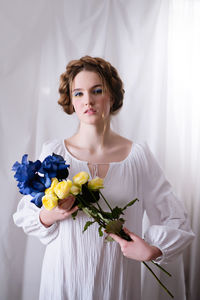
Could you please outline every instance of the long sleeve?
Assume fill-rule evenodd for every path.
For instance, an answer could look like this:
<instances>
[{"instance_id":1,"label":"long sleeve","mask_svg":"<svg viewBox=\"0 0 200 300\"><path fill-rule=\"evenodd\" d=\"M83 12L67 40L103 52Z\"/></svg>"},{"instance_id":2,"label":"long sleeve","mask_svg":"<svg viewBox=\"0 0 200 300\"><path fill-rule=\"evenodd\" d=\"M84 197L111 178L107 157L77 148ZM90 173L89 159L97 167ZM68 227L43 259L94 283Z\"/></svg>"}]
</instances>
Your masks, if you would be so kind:
<instances>
[{"instance_id":1,"label":"long sleeve","mask_svg":"<svg viewBox=\"0 0 200 300\"><path fill-rule=\"evenodd\" d=\"M38 237L43 244L47 244L49 243L57 237L59 229L59 222L54 223L53 225L47 228L40 222L39 214L41 209L39 208L34 204L30 202L30 201L32 197L28 195L22 198L19 203L16 211L13 216L14 223L19 227L22 227L25 233L28 234ZM40 158L41 161L48 155L52 154L53 151L56 151L56 144L54 143L50 143L46 142L43 146Z\"/></svg>"},{"instance_id":2,"label":"long sleeve","mask_svg":"<svg viewBox=\"0 0 200 300\"><path fill-rule=\"evenodd\" d=\"M30 202L30 201L32 197L30 196L24 196L20 201L18 205L17 210L14 214L13 217L14 222L18 227L22 227L25 233L31 235L35 236L40 239L41 242L46 245L56 238L57 237L59 228L57 223L55 223L51 226L47 228L40 222L39 214L41 209L39 208L34 204Z\"/></svg>"},{"instance_id":3,"label":"long sleeve","mask_svg":"<svg viewBox=\"0 0 200 300\"><path fill-rule=\"evenodd\" d=\"M144 145L142 153L143 176L142 185L144 207L150 222L150 226L147 230L144 237L148 243L157 247L162 251L163 255L155 260L157 263L168 263L174 259L190 244L194 237L194 234L191 229L189 222L189 220L182 203L177 199L172 190L172 187L166 179L161 169L147 145Z\"/></svg>"}]
</instances>

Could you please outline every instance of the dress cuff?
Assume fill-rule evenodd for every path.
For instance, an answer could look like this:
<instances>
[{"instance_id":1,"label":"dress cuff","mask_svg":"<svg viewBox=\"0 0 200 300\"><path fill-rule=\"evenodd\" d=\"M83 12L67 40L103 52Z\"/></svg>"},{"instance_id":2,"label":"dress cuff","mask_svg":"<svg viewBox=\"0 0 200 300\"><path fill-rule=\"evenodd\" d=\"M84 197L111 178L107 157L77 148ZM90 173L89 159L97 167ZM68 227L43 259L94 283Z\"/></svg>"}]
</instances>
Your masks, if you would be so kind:
<instances>
[{"instance_id":1,"label":"dress cuff","mask_svg":"<svg viewBox=\"0 0 200 300\"><path fill-rule=\"evenodd\" d=\"M163 263L168 263L172 261L183 252L183 251L190 243L194 238L194 233L191 231L187 231L179 229L175 229L171 227L167 226L159 225L152 225L147 231L145 234L144 238L147 243L160 249L162 253L163 254L159 257L155 259L155 262L160 264Z\"/></svg>"}]
</instances>

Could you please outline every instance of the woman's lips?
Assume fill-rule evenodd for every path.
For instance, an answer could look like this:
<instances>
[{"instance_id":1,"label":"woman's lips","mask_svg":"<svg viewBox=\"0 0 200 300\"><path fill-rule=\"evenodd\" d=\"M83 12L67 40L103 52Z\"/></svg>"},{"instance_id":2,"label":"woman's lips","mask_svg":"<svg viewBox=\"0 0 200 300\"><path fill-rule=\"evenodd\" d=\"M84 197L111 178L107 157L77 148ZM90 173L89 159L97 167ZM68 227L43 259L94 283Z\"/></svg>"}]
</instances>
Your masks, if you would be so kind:
<instances>
[{"instance_id":1,"label":"woman's lips","mask_svg":"<svg viewBox=\"0 0 200 300\"><path fill-rule=\"evenodd\" d=\"M89 115L97 113L96 112L96 110L91 108L92 109L87 109L85 112L85 114L89 114Z\"/></svg>"}]
</instances>

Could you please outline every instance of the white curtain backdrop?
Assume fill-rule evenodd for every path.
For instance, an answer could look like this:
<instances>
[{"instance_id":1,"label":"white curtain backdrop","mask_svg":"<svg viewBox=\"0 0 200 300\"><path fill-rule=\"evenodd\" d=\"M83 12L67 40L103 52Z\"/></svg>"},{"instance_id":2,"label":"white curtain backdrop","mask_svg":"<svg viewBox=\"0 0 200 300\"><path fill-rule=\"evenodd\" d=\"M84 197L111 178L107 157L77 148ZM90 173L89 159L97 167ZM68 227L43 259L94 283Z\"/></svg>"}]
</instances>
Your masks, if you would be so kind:
<instances>
[{"instance_id":1,"label":"white curtain backdrop","mask_svg":"<svg viewBox=\"0 0 200 300\"><path fill-rule=\"evenodd\" d=\"M176 300L198 300L200 293L199 281L200 275L200 242L199 238L200 224L200 193L199 189L200 175L200 87L199 83L200 73L200 2L196 0L84 0L42 0L38 1L24 0L8 1L1 1L0 18L0 85L1 107L0 111L1 139L0 167L1 196L0 221L0 300L38 300L41 266L44 248L36 238L28 237L13 223L12 216L21 197L17 190L11 169L12 164L17 160L19 161L24 153L28 153L31 160L38 158L43 142L52 138L69 137L75 131L77 124L76 116L65 115L57 104L59 78L69 60L79 58L84 55L100 56L108 60L118 69L125 86L125 95L124 106L119 114L112 118L112 126L116 131L134 141L147 141L173 186L176 193L187 209L196 238L180 259L166 267L174 275L170 279L160 276L162 280L174 294ZM143 299L164 300L169 299L159 287L152 275L143 270ZM181 287L184 280L186 284L186 291ZM149 220L143 220L146 225Z\"/></svg>"}]
</instances>

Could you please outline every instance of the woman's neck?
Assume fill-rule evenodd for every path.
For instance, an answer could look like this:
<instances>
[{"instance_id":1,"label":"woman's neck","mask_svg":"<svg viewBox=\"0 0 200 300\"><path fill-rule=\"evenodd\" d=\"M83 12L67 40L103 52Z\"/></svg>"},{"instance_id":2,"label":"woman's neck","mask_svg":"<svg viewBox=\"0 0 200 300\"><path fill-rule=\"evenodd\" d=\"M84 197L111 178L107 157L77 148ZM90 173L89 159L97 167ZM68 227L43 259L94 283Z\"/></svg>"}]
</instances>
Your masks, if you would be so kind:
<instances>
[{"instance_id":1,"label":"woman's neck","mask_svg":"<svg viewBox=\"0 0 200 300\"><path fill-rule=\"evenodd\" d=\"M74 141L78 147L88 149L91 153L94 152L100 151L110 145L111 137L113 133L110 128L110 124L108 122L106 126L95 126L88 124L80 124L80 126L77 132L74 136Z\"/></svg>"}]
</instances>

